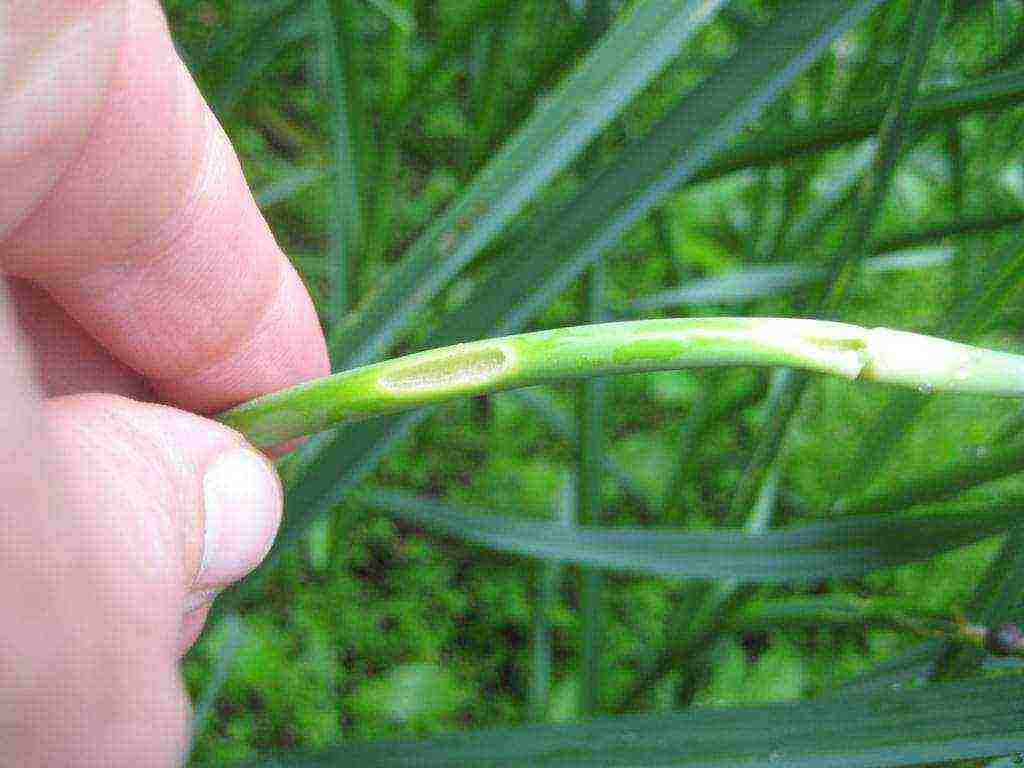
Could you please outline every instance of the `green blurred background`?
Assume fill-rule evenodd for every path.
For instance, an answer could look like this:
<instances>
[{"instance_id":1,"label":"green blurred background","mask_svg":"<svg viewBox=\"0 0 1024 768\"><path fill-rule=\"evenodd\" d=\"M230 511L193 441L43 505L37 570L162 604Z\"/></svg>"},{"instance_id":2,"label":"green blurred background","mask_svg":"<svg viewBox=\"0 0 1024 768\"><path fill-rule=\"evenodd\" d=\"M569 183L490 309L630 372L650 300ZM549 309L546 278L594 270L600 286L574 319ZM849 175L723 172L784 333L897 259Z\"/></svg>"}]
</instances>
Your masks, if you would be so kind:
<instances>
[{"instance_id":1,"label":"green blurred background","mask_svg":"<svg viewBox=\"0 0 1024 768\"><path fill-rule=\"evenodd\" d=\"M630 15L634 3L539 0L343 0L343 22L332 30L345 58L337 61L318 1L163 0L179 48L234 143L252 187L283 249L293 258L329 324L331 259L338 226L351 238L346 305L358 305L580 60L610 21ZM219 613L184 665L199 717L193 761L202 766L249 759L270 750L521 723L530 718L531 637L542 567L428 534L362 501L338 503L265 571L231 613ZM627 303L678 286L776 262L822 263L838 249L853 218L846 204L794 241L793 223L847 187L871 146L854 140L764 167L742 169L674 191L607 251L601 310L606 316L799 315L804 289L791 288L746 300L732 283L687 304L632 312ZM1004 215L1011 225L915 242L925 267L857 273L841 311L845 321L933 332L1009 258L1024 208L1023 111L1012 105L913 130L871 238L878 243L944 223ZM628 490L609 472L598 478L602 523L706 528L727 522L730 502L771 409L765 398L770 372L744 369L622 376L605 381L602 427L607 455L633 478ZM1017 409L1013 402L967 397L937 396L893 439L879 471L858 464L894 393L882 387L815 378L793 422L784 447L775 524L822 517L850 489L983 454L990 438ZM547 519L572 502L577 466L572 445L518 393L440 407L376 467L372 481L470 507ZM799 699L830 690L920 642L908 633L863 624L721 632L701 655L678 660L630 708L643 711ZM493 271L493 261L540 211L572 198L757 29L787 9L784 1L734 0L685 45L680 55L423 312L393 352L411 349ZM747 133L853 119L881 105L898 66L910 3L892 1L843 36L765 112ZM600 710L614 712L647 655L667 645L687 619L681 584L663 579L616 575L603 579ZM1013 67L1021 57L1021 4L1010 0L960 0L949 3L921 85L926 92ZM761 589L758 596L849 594L904 597L918 606L962 612L1001 541L989 540L924 563L884 570L860 579ZM569 568L547 613L551 634L551 720L580 718L580 578ZM333 168L337 115L330 84L344 81L354 168L348 217L342 220ZM1015 283L972 338L991 347L1020 350L1023 304ZM592 309L579 285L558 294L530 328L581 323ZM530 391L572 421L580 389L567 385ZM982 500L1024 490L1013 476L970 492Z\"/></svg>"}]
</instances>

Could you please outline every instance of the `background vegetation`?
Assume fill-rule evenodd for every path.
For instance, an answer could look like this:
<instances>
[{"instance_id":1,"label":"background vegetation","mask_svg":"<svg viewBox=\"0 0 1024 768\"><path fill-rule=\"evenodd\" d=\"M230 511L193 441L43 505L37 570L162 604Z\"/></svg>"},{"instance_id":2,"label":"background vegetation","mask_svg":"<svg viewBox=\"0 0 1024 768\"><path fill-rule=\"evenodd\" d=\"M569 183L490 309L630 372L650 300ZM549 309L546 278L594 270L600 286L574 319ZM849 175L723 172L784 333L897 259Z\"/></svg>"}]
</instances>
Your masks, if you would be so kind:
<instances>
[{"instance_id":1,"label":"background vegetation","mask_svg":"<svg viewBox=\"0 0 1024 768\"><path fill-rule=\"evenodd\" d=\"M278 759L280 765L647 765L735 763L890 765L998 756L1024 749L1024 684L1019 665L931 638L892 618L924 611L991 624L1024 619L1024 529L1012 527L1024 493L1018 404L978 397L940 396L768 371L733 369L642 375L508 393L351 427L315 440L283 469L289 489L286 531L267 566L227 596L184 668L196 705L195 766ZM926 332L1022 352L1024 224L1024 28L1018 0L741 0L696 2L583 0L164 0L178 46L229 133L267 218L316 297L338 369L413 349L503 333L615 318L699 315L819 316ZM643 572L641 555L659 552L655 532L610 573L510 555L511 519L682 530L741 529L700 572L695 558L663 556L660 575ZM767 529L835 522L807 549L771 537L750 556L746 542ZM454 732L477 734L405 748L365 742ZM590 715L688 710L694 713L587 724ZM567 729L479 732L533 721L582 722ZM719 713L710 707L795 701L811 703Z\"/></svg>"}]
</instances>

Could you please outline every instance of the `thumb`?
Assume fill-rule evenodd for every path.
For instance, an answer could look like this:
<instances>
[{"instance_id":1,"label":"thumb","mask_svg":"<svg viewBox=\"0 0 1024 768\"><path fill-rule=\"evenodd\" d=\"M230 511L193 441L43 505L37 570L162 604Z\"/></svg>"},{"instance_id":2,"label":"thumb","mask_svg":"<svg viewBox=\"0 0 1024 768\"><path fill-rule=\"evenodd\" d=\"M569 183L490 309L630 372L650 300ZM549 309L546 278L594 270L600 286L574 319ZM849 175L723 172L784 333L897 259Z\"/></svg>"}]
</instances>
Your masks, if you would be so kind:
<instances>
[{"instance_id":1,"label":"thumb","mask_svg":"<svg viewBox=\"0 0 1024 768\"><path fill-rule=\"evenodd\" d=\"M94 508L111 536L121 537L138 559L135 565L148 579L162 582L180 601L183 615L207 605L217 591L245 577L265 556L281 521L283 498L281 484L270 461L235 431L213 421L159 404L139 402L113 394L87 394L51 399L45 408L50 433L67 475L63 484L78 503Z\"/></svg>"},{"instance_id":2,"label":"thumb","mask_svg":"<svg viewBox=\"0 0 1024 768\"><path fill-rule=\"evenodd\" d=\"M135 562L128 565L150 583L162 583L169 600L176 601L185 623L181 651L187 649L198 634L210 602L220 589L242 578L260 563L270 548L281 517L283 494L272 463L236 432L216 422L163 405L140 403L117 395L91 394L52 399L45 409L50 432L65 469L64 487L77 504L88 503L107 528L106 535L121 538Z\"/></svg>"}]
</instances>

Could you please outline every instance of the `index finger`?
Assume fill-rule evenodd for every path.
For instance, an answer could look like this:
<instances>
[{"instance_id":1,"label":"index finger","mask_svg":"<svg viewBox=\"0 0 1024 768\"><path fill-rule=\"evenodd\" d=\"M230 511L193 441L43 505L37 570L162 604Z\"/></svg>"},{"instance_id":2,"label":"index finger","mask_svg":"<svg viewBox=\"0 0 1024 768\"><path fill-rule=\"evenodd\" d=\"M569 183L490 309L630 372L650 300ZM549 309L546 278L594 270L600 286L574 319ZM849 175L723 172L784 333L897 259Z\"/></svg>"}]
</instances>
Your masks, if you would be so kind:
<instances>
[{"instance_id":1,"label":"index finger","mask_svg":"<svg viewBox=\"0 0 1024 768\"><path fill-rule=\"evenodd\" d=\"M328 372L326 346L313 305L300 279L278 247L250 193L230 143L174 50L162 13L155 0L51 0L29 13L53 14L56 24L78 25L76 42L88 62L91 46L109 45L111 23L98 24L90 42L89 13L120 18L116 57L111 66L73 69L82 93L104 90L96 105L56 102L51 91L31 78L51 78L62 69L59 55L45 50L46 44L60 46L67 35L51 31L23 88L0 94L0 113L20 126L20 143L0 142L0 177L17 168L51 167L55 181L42 195L24 196L25 211L0 217L16 223L0 245L0 270L32 279L44 288L92 335L128 365L151 380L158 397L191 410L209 413ZM19 19L15 12L5 33L17 40ZM89 119L54 111L94 110ZM91 78L108 78L99 87Z\"/></svg>"}]
</instances>

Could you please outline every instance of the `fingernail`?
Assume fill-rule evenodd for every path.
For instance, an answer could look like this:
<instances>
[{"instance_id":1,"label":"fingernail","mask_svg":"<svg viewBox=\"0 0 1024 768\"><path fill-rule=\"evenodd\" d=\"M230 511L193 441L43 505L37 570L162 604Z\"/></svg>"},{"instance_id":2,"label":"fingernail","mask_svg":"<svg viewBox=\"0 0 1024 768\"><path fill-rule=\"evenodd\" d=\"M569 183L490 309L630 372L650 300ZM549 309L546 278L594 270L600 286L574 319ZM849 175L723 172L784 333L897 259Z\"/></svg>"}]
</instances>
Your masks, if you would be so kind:
<instances>
[{"instance_id":1,"label":"fingernail","mask_svg":"<svg viewBox=\"0 0 1024 768\"><path fill-rule=\"evenodd\" d=\"M269 549L280 521L282 504L281 488L271 463L255 451L240 448L220 455L207 470L203 480L204 502L204 550L199 574L193 589L227 585L243 577L259 564Z\"/></svg>"}]
</instances>

